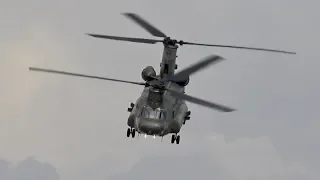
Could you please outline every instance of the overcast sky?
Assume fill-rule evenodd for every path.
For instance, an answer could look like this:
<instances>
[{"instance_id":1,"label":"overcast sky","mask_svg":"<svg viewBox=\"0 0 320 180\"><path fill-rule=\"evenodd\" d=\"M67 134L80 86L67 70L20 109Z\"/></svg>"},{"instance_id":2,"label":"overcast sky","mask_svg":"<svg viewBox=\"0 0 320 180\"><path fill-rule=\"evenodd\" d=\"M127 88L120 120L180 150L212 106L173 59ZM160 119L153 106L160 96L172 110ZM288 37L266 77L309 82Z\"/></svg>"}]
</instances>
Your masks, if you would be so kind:
<instances>
[{"instance_id":1,"label":"overcast sky","mask_svg":"<svg viewBox=\"0 0 320 180\"><path fill-rule=\"evenodd\" d=\"M318 50L320 25L318 9L320 2L316 0L241 0L190 1L184 0L140 1L109 0L91 1L77 0L35 1L2 0L0 8L0 124L0 177L18 179L23 177L38 180L49 177L53 180L101 180L148 179L178 178L187 180L196 178L230 180L313 180L320 179L320 143L319 139L320 133L319 109L320 105L319 60ZM131 85L32 72L27 71L29 66L34 66L137 81L141 81L141 70L150 64L158 71L163 48L161 44L154 45L129 43L95 39L84 34L95 33L150 38L150 34L121 15L122 12L133 12L139 14L172 37L193 42L250 46L288 50L298 52L296 56L243 50L184 46L178 50L178 68L183 68L210 54L222 55L227 60L192 76L187 93L236 108L236 113L222 113L188 103L192 118L181 131L181 145L171 145L169 136L162 140L126 139L127 106L138 98L143 88ZM31 177L35 173L40 176Z\"/></svg>"}]
</instances>

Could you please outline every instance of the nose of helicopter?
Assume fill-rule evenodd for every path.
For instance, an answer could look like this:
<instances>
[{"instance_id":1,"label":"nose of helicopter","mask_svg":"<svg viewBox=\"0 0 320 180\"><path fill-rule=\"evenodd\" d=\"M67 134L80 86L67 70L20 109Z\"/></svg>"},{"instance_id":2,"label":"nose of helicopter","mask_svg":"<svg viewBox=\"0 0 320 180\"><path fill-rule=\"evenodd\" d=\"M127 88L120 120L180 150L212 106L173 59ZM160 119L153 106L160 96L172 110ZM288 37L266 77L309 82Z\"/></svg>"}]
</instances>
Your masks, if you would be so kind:
<instances>
[{"instance_id":1,"label":"nose of helicopter","mask_svg":"<svg viewBox=\"0 0 320 180\"><path fill-rule=\"evenodd\" d=\"M140 119L139 127L140 131L141 131L149 135L159 135L164 130L165 124L163 121L159 120L146 118L141 118L143 119Z\"/></svg>"}]
</instances>

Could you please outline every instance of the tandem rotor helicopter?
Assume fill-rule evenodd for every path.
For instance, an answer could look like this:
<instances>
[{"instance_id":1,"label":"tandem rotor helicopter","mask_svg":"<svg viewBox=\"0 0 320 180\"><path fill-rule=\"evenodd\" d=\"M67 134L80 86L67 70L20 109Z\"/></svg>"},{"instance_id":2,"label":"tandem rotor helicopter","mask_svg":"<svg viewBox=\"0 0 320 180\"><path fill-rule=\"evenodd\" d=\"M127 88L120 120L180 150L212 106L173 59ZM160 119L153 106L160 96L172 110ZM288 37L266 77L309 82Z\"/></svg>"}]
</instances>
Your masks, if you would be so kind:
<instances>
[{"instance_id":1,"label":"tandem rotor helicopter","mask_svg":"<svg viewBox=\"0 0 320 180\"><path fill-rule=\"evenodd\" d=\"M127 122L128 127L127 132L127 137L135 137L136 133L140 134L164 137L169 134L172 134L171 143L180 144L180 135L178 135L182 127L190 117L191 112L188 109L186 102L190 102L223 112L230 112L235 110L235 109L222 105L204 100L185 94L185 88L188 84L190 79L189 77L196 72L210 65L221 61L223 58L216 55L211 55L188 67L175 74L177 67L176 60L178 47L184 45L192 45L233 48L265 51L292 54L297 53L278 50L244 47L194 43L182 41L178 41L169 37L138 15L133 13L124 13L122 14L143 28L152 35L163 39L162 40L114 36L95 34L86 34L96 38L102 38L107 39L151 44L162 43L164 47L162 57L162 61L160 64L160 71L158 75L152 66L147 66L142 70L141 75L145 82L136 82L102 77L87 75L34 67L29 67L29 70L74 76L104 80L127 83L144 86L143 91L135 103L131 103L127 111L130 113Z\"/></svg>"}]
</instances>

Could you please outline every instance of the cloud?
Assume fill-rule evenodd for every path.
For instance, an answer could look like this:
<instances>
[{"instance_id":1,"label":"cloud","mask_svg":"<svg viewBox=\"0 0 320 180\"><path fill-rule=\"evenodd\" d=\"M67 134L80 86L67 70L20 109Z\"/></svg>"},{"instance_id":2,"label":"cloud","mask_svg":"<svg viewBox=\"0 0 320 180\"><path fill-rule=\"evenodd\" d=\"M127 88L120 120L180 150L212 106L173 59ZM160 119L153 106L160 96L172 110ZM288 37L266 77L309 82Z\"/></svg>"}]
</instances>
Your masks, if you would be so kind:
<instances>
[{"instance_id":1,"label":"cloud","mask_svg":"<svg viewBox=\"0 0 320 180\"><path fill-rule=\"evenodd\" d=\"M201 179L234 180L254 180L258 179L263 180L283 180L302 179L315 180L315 174L304 165L293 161L283 161L272 144L269 138L264 137L254 138L238 138L230 143L226 142L223 135L215 135L201 140L195 141L188 145L182 145L183 147L178 150L173 146L164 152L157 151L152 155L144 157L127 172L112 176L111 180L122 180L131 178L138 179L151 179L158 180L170 178L177 178L187 180Z\"/></svg>"},{"instance_id":2,"label":"cloud","mask_svg":"<svg viewBox=\"0 0 320 180\"><path fill-rule=\"evenodd\" d=\"M319 169L319 124L317 110L320 101L318 94L320 86L316 83L319 76L319 56L317 52L319 25L317 8L320 1L301 2L284 0L259 2L252 0L237 1L233 0L201 1L161 1L157 2L145 1L99 1L94 3L87 1L58 1L42 3L31 1L23 4L12 0L2 4L0 13L2 22L0 49L1 113L0 139L1 143L0 154L12 161L20 160L31 154L42 160L50 162L63 171L59 171L61 176L80 171L85 173L89 177L104 177L113 172L129 171L123 177L136 172L139 167L151 171L160 164L160 170L168 165L164 160L177 165L186 165L187 171L189 162L194 161L209 166L201 173L208 174L212 171L222 177L249 176L251 168L262 177L272 174L277 177L294 175L299 178L312 172L311 168ZM217 48L182 47L178 53L179 69L186 66L211 53L218 54L226 58L226 61L194 76L187 89L188 93L239 109L233 114L221 114L190 104L192 120L182 129L182 144L177 146L139 141L128 141L125 137L127 113L126 107L139 96L141 88L128 85L27 72L27 66L36 66L131 80L141 80L140 70L147 65L152 65L158 69L162 51L161 45L148 45L99 40L84 36L88 32L149 38L149 34L119 14L126 11L136 12L149 20L172 37L188 41L269 47L298 51L298 56L287 56ZM224 134L226 140L214 141L195 139L204 136L213 131ZM267 135L270 139L254 138ZM243 171L244 175L239 175L237 168ZM266 147L265 153L258 146ZM131 171L128 170L141 158ZM6 162L1 165L6 170ZM276 166L279 170L269 169ZM269 160L263 154L268 154Z\"/></svg>"},{"instance_id":3,"label":"cloud","mask_svg":"<svg viewBox=\"0 0 320 180\"><path fill-rule=\"evenodd\" d=\"M4 160L0 160L0 179L3 180L60 180L60 177L56 170L51 164L47 163L42 163L36 160L32 157L28 157L28 158L20 162L16 165L13 166L8 162Z\"/></svg>"}]
</instances>

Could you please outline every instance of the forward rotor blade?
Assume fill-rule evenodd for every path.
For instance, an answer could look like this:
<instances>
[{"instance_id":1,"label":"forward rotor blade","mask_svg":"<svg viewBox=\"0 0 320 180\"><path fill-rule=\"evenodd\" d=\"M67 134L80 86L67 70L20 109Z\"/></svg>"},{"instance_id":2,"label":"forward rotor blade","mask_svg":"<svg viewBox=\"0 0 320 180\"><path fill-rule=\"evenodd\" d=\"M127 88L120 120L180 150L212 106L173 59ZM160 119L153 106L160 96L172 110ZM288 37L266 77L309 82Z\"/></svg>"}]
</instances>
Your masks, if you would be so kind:
<instances>
[{"instance_id":1,"label":"forward rotor blade","mask_svg":"<svg viewBox=\"0 0 320 180\"><path fill-rule=\"evenodd\" d=\"M250 47L236 46L222 45L206 44L197 43L187 42L182 42L182 44L193 45L207 46L216 47L220 47L233 48L240 49L255 50L264 51L280 53L291 54L297 54L294 52L290 52L281 50L277 50L261 48L254 48Z\"/></svg>"},{"instance_id":2,"label":"forward rotor blade","mask_svg":"<svg viewBox=\"0 0 320 180\"><path fill-rule=\"evenodd\" d=\"M149 39L141 38L124 37L118 36L101 35L99 34L87 34L87 35L97 38L101 38L115 40L126 41L139 43L143 43L154 44L158 42L162 42L162 40Z\"/></svg>"},{"instance_id":3,"label":"forward rotor blade","mask_svg":"<svg viewBox=\"0 0 320 180\"><path fill-rule=\"evenodd\" d=\"M219 111L226 112L230 112L235 111L235 109L231 108L221 105L211 102L206 101L198 98L194 97L178 92L172 90L168 90L172 95L180 99L187 101L203 106L211 108Z\"/></svg>"},{"instance_id":4,"label":"forward rotor blade","mask_svg":"<svg viewBox=\"0 0 320 180\"><path fill-rule=\"evenodd\" d=\"M136 82L121 80L108 78L95 76L81 74L73 73L62 71L53 70L49 69L45 69L33 67L29 67L29 70L32 71L46 72L49 73L59 74L73 76L89 78L104 80L119 82L134 84L139 85L145 85L145 83L141 82Z\"/></svg>"},{"instance_id":5,"label":"forward rotor blade","mask_svg":"<svg viewBox=\"0 0 320 180\"><path fill-rule=\"evenodd\" d=\"M159 37L164 37L162 38L168 37L165 34L155 27L148 22L144 19L138 15L133 13L123 13L123 15L130 19L140 26L146 30L151 34L154 36Z\"/></svg>"},{"instance_id":6,"label":"forward rotor blade","mask_svg":"<svg viewBox=\"0 0 320 180\"><path fill-rule=\"evenodd\" d=\"M223 60L225 60L221 57L216 55L210 55L197 63L179 72L168 78L168 80L175 81L184 80L190 76L192 74L193 74L198 71L210 65L210 64L217 63Z\"/></svg>"}]
</instances>

